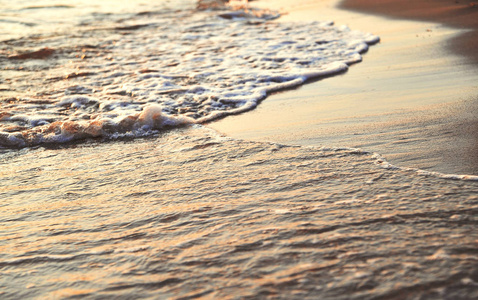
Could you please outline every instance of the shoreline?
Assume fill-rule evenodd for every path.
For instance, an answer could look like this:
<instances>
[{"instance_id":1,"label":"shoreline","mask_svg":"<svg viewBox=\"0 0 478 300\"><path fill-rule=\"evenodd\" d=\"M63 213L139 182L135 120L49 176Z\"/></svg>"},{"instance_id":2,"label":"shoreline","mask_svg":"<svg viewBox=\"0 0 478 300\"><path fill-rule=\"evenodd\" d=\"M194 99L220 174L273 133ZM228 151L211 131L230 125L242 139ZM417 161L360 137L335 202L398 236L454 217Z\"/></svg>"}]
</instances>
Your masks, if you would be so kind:
<instances>
[{"instance_id":1,"label":"shoreline","mask_svg":"<svg viewBox=\"0 0 478 300\"><path fill-rule=\"evenodd\" d=\"M432 2L424 0L382 0L378 6L376 0L343 0L338 7L342 9L383 16L391 18L415 20L419 21L438 22L448 26L460 29L471 29L471 31L462 34L452 39L448 45L450 50L469 59L474 64L478 64L478 2L470 0L436 0Z\"/></svg>"},{"instance_id":2,"label":"shoreline","mask_svg":"<svg viewBox=\"0 0 478 300\"><path fill-rule=\"evenodd\" d=\"M445 50L444 38L457 36L462 32L431 23L403 22L343 11L327 6L336 0L260 0L266 3L289 3L290 12L283 21L334 18L338 26L347 25L354 29L381 35L383 43L373 45L362 63L353 64L347 72L270 95L254 110L203 125L191 124L153 131L155 121L163 121L162 107L154 105L140 107L140 94L152 86L170 87L187 86L191 76L173 76L201 70L187 58L222 58L242 54L234 49L253 42L259 46L249 51L252 58L271 45L257 40L266 32L273 46L284 40L276 38L289 26L286 43L303 38L304 43L291 43L303 47L331 42L312 23L288 25L267 23L266 27L279 27L280 31L254 30L252 25L237 24L245 39L225 53L215 50L229 45L226 33L216 36L222 44L212 44L203 52L174 53L170 61L167 54L181 40L193 49L201 46L188 38L201 28L207 30L206 42L212 42L211 28L217 30L224 23L192 22L181 14L161 26L113 40L116 51L97 50L117 58L87 61L81 70L99 72L99 77L79 78L49 91L83 91L89 86L131 93L117 102L107 95L109 102L91 101L88 91L71 102L52 98L66 116L88 116L84 112L116 114L109 106L120 105L124 111L142 112L133 120L141 119L145 135L130 130L114 136L0 151L1 220L0 293L2 299L57 298L107 298L228 299L232 297L256 299L477 299L478 177L408 168L419 155L449 150L453 157L466 160L457 149L473 158L476 133L466 122L476 121L477 102L466 97L478 94L473 87L478 75L466 60ZM161 63L173 62L182 58L191 68L177 70L167 69ZM437 166L447 152L438 152L419 163ZM232 77L242 61L225 71L211 69L211 73ZM40 112L48 112L50 102L31 101ZM244 82L217 79L218 83L240 88ZM21 99L13 99L4 106L22 110ZM191 100L181 89L177 95L164 100ZM104 35L86 35L87 41L102 42ZM188 33L188 37L170 35L167 28ZM67 46L77 37L79 33L64 36ZM165 35L160 42L148 39L158 32ZM278 53L296 55L295 51L272 48ZM142 60L160 61L161 65L140 64ZM469 129L470 145L460 134ZM388 158L406 158L400 166ZM40 79L49 71L34 70ZM147 49L164 51L143 56ZM39 88L32 76L24 76L33 82L32 89ZM162 13L150 17L155 21L165 17ZM478 166L474 161L460 167ZM126 106L131 98L137 107ZM134 76L120 76L129 70ZM363 145L362 150L346 146Z\"/></svg>"},{"instance_id":3,"label":"shoreline","mask_svg":"<svg viewBox=\"0 0 478 300\"><path fill-rule=\"evenodd\" d=\"M477 97L478 93L476 64L467 57L460 56L455 52L450 52L450 43L461 36L469 34L469 29L457 29L437 23L399 19L355 12L341 9L342 1L321 1L315 2L303 0L291 4L283 0L265 0L252 3L256 6L277 9L287 12L277 22L318 21L332 20L337 26L346 25L353 29L372 33L380 36L382 42L371 47L363 56L363 61L350 67L344 74L306 84L298 88L269 95L255 110L211 123L209 127L234 138L258 141L269 141L290 144L314 146L344 146L379 153L394 165L452 174L478 175L478 129L478 120L474 113L478 108Z\"/></svg>"}]
</instances>

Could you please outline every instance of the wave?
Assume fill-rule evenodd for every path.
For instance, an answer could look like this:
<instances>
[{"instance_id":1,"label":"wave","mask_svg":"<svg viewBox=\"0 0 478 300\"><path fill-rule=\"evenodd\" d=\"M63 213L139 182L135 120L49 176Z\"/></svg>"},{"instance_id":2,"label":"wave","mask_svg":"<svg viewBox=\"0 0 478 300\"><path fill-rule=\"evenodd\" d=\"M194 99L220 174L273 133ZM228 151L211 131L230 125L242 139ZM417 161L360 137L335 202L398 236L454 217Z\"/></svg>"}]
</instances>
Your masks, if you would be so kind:
<instances>
[{"instance_id":1,"label":"wave","mask_svg":"<svg viewBox=\"0 0 478 300\"><path fill-rule=\"evenodd\" d=\"M248 11L180 11L173 15L137 13L121 24L103 28L87 27L77 32L54 38L55 47L50 39L32 41L27 50L13 43L14 53L6 58L9 80L13 83L8 92L14 97L4 97L0 115L0 147L22 147L48 143L61 143L94 137L113 138L120 136L144 136L168 127L194 123L201 124L230 115L254 109L269 93L302 85L311 79L331 76L346 71L349 65L360 62L368 46L379 41L378 36L351 30L345 26L335 27L332 22L294 23L279 23L270 21L272 13L259 13L248 8ZM40 52L40 48L49 50L49 56L28 55ZM49 74L46 78L38 75L45 71Z\"/></svg>"}]
</instances>

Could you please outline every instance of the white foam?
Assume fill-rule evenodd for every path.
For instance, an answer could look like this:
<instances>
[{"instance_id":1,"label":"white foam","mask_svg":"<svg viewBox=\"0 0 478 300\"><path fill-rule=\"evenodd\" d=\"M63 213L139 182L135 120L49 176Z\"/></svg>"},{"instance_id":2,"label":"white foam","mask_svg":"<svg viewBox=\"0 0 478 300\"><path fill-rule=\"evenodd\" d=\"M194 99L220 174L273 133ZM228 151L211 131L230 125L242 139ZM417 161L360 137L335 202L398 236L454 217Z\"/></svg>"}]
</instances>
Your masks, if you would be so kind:
<instances>
[{"instance_id":1,"label":"white foam","mask_svg":"<svg viewBox=\"0 0 478 300\"><path fill-rule=\"evenodd\" d=\"M368 49L368 45L379 40L375 35L350 30L346 27L334 27L330 22L296 23L285 24L265 21L271 18L269 13L257 18L258 12L248 8L238 21L218 17L218 12L178 13L178 17L164 18L146 14L136 15L128 23L152 24L130 34L118 36L114 43L104 40L103 35L91 36L91 32L85 33L84 43L97 43L104 52L86 59L72 58L69 68L80 69L89 76L55 82L51 87L38 82L43 94L49 94L49 102L39 106L36 101L39 97L33 95L27 100L21 101L4 115L0 123L0 146L22 146L48 142L64 142L80 138L103 136L117 136L121 134L143 135L148 131L189 123L204 123L218 118L251 110L270 93L304 84L308 80L332 75L345 71L349 65L361 61L361 53ZM12 125L27 128L21 130L22 136L12 135ZM57 72L61 73L63 66L57 66ZM36 74L31 74L31 79L34 83Z\"/></svg>"},{"instance_id":2,"label":"white foam","mask_svg":"<svg viewBox=\"0 0 478 300\"><path fill-rule=\"evenodd\" d=\"M404 167L400 167L392 164L385 159L378 153L372 153L372 156L375 160L375 164L385 169L392 170L401 170L413 172L421 176L435 177L438 178L454 180L474 181L478 181L478 175L454 174L448 174L439 172L422 170L417 168ZM367 151L363 153L368 153Z\"/></svg>"}]
</instances>

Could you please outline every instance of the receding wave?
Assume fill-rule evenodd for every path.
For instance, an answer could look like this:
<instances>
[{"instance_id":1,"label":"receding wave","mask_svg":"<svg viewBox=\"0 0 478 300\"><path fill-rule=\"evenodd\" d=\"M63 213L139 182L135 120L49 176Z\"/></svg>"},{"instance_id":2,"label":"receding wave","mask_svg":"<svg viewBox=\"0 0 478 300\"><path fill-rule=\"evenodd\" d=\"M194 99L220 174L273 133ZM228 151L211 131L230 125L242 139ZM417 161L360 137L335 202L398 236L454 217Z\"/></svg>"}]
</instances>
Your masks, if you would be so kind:
<instances>
[{"instance_id":1,"label":"receding wave","mask_svg":"<svg viewBox=\"0 0 478 300\"><path fill-rule=\"evenodd\" d=\"M372 153L350 148L302 147L260 142L242 141L220 136L211 130L195 125L164 132L152 138L103 143L92 141L88 144L60 147L11 150L0 158L1 198L0 284L3 288L0 295L5 299L52 298L161 298L182 299L206 297L217 299L241 298L306 299L402 299L449 299L450 294L459 299L476 299L476 249L478 213L478 181L445 180L434 176L418 176L415 170L393 168Z\"/></svg>"},{"instance_id":2,"label":"receding wave","mask_svg":"<svg viewBox=\"0 0 478 300\"><path fill-rule=\"evenodd\" d=\"M23 42L13 41L9 44L15 51L2 59L6 64L6 76L12 84L8 91L9 97L3 97L0 115L0 145L6 147L21 147L47 143L58 143L90 137L142 136L166 127L192 123L204 123L218 118L251 110L271 92L298 86L313 78L325 77L345 71L349 66L362 60L361 54L368 49L368 45L378 42L378 37L371 34L353 31L345 27L337 27L330 23L282 23L270 22L271 14L218 11L184 11L169 15L148 13L136 14L113 27L86 26L75 34L42 39L31 43L26 49Z\"/></svg>"}]
</instances>

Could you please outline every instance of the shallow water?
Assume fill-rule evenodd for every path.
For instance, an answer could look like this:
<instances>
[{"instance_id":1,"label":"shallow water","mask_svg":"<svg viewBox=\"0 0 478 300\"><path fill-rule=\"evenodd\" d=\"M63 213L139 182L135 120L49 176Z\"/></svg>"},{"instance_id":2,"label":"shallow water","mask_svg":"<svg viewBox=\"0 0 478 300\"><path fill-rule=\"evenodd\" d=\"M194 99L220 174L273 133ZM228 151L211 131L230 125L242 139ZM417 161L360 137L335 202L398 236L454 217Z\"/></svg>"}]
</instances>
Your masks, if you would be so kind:
<instances>
[{"instance_id":1,"label":"shallow water","mask_svg":"<svg viewBox=\"0 0 478 300\"><path fill-rule=\"evenodd\" d=\"M212 10L200 11L191 8L173 9L182 6L170 4L168 8L126 14L112 13L103 16L97 23L83 16L78 30L42 34L38 36L5 41L1 50L6 55L0 59L6 64L2 74L7 85L3 90L2 105L0 113L0 146L19 147L48 143L59 143L89 137L126 135L141 136L154 129L190 123L204 123L218 118L251 110L271 92L300 85L308 80L337 74L346 70L349 65L361 61L361 53L379 39L374 35L351 30L346 27L336 27L329 23L271 23L266 21L278 15L262 13L257 17L247 11Z\"/></svg>"},{"instance_id":2,"label":"shallow water","mask_svg":"<svg viewBox=\"0 0 478 300\"><path fill-rule=\"evenodd\" d=\"M79 145L55 149L41 148L10 152L2 156L1 169L2 187L0 281L2 298L145 298L227 298L366 299L449 299L455 295L462 300L477 297L476 217L478 210L478 182L444 179L419 174L415 171L389 168L370 153L356 150L296 147L277 144L240 141L219 136L203 127L169 131L150 139Z\"/></svg>"},{"instance_id":3,"label":"shallow water","mask_svg":"<svg viewBox=\"0 0 478 300\"><path fill-rule=\"evenodd\" d=\"M229 24L215 37L223 37L235 26L250 39L243 27L269 30L272 37L288 31L304 38L304 45L309 45L302 27L295 25L267 25L263 19L229 20L216 19L218 11L198 13L189 1L180 4L181 10L168 10L169 2L158 2L154 9L146 3L129 12L122 6L103 6L85 2L79 9L60 6L57 2L44 1L46 7L27 11L74 9L75 13L66 26L88 19L81 31L64 30L46 38L47 25L32 26L24 45L17 38L2 44L2 51L48 47L57 52L46 59L11 60L4 51L2 61L16 66L0 72L3 88L2 109L23 110L24 119L3 114L2 127L20 126L8 133L20 133L25 144L11 144L7 146L31 146L20 149L0 149L0 299L129 299L133 298L210 299L276 298L288 299L470 299L478 297L477 240L478 180L476 176L448 175L394 167L377 154L349 148L303 147L228 138L200 125L191 125L165 130L163 126L180 125L185 118L198 120L184 112L171 112L172 106L156 100L156 106L141 98L151 92L157 93L161 73L133 49L149 45L145 37L163 27L167 36L174 33L159 23L176 24L179 29L202 24ZM370 34L354 33L362 38L361 43L333 42L328 59L340 64L358 61L357 44L363 49ZM82 123L70 123L95 114L110 119L108 127L98 127L102 134L86 135ZM316 23L313 29L342 38L350 37L350 31ZM143 88L136 97L127 84L142 76L149 76L150 85L138 83ZM121 131L113 120L126 111L133 125ZM58 130L49 132L51 139L46 141L41 122L62 122ZM223 72L235 81L244 76L228 68ZM289 74L292 65L278 61L277 69ZM20 15L32 2L14 2L21 6ZM227 102L216 111L234 110ZM110 94L104 91L116 85L119 92ZM13 13L4 9L2 18L12 18ZM95 110L110 104L110 111ZM148 51L157 51L157 40ZM225 90L218 88L213 91L220 96ZM196 68L193 58L186 67ZM178 108L190 108L187 100ZM186 25L178 23L178 18L190 22ZM273 80L257 83L282 84ZM114 53L111 64L104 62ZM59 25L62 18L49 21ZM85 60L85 69L76 69ZM339 48L351 44L352 50ZM305 57L311 52L297 52ZM35 40L34 33L44 37ZM240 48L252 51L246 44Z\"/></svg>"},{"instance_id":4,"label":"shallow water","mask_svg":"<svg viewBox=\"0 0 478 300\"><path fill-rule=\"evenodd\" d=\"M367 149L381 154L396 165L449 173L478 175L478 147L477 112L478 77L477 68L466 59L450 52L457 36L468 31L464 29L450 28L442 24L391 19L346 11L338 8L341 1L330 0L314 1L260 0L255 5L284 7L288 14L283 15L278 22L332 19L337 25L348 24L351 28L380 35L381 42L373 46L364 56L364 61L349 68L346 73L305 85L291 91L271 95L253 111L213 122L210 126L229 136L248 140L281 142L285 144L346 146Z\"/></svg>"}]
</instances>

